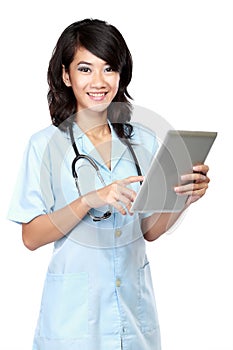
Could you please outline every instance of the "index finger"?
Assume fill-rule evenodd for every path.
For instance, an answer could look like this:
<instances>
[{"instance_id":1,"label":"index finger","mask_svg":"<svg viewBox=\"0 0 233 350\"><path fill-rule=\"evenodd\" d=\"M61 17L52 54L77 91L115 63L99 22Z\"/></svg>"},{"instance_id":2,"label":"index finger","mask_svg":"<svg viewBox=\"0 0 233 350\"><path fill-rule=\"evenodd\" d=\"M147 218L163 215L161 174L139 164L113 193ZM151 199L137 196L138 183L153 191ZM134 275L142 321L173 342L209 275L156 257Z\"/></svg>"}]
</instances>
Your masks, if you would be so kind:
<instances>
[{"instance_id":1,"label":"index finger","mask_svg":"<svg viewBox=\"0 0 233 350\"><path fill-rule=\"evenodd\" d=\"M122 180L120 180L121 183L125 185L132 183L139 182L143 181L144 180L144 176L131 176Z\"/></svg>"}]
</instances>

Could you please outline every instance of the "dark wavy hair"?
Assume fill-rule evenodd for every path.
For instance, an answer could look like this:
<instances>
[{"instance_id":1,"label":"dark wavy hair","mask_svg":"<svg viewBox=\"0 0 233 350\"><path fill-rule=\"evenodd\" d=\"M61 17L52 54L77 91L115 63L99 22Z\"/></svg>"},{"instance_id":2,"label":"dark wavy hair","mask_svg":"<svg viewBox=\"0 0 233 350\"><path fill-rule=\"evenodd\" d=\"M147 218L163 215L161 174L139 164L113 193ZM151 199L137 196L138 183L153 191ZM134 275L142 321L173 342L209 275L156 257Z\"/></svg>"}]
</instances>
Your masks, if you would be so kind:
<instances>
[{"instance_id":1,"label":"dark wavy hair","mask_svg":"<svg viewBox=\"0 0 233 350\"><path fill-rule=\"evenodd\" d=\"M49 90L47 96L52 122L55 126L60 127L63 131L67 128L71 116L75 115L77 106L77 102L72 89L64 84L62 77L62 65L68 71L70 65L74 58L76 51L79 47L84 47L93 54L108 63L112 69L120 73L119 87L116 95L108 108L108 117L119 137L124 138L130 138L134 129L130 123L132 109L132 105L128 99L132 99L127 90L132 77L132 57L125 41L121 33L113 26L104 21L96 19L86 19L73 23L65 29L58 40L49 63L47 78L48 78Z\"/></svg>"}]
</instances>

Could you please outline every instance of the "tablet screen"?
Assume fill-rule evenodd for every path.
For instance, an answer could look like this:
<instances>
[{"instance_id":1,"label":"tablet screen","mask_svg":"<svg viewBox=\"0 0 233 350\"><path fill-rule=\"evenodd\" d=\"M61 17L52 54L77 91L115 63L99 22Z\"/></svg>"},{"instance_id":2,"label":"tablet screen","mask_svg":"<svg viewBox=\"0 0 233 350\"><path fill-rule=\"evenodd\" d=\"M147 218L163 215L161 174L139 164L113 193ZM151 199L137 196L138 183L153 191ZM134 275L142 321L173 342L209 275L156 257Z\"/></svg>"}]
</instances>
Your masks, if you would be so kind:
<instances>
[{"instance_id":1,"label":"tablet screen","mask_svg":"<svg viewBox=\"0 0 233 350\"><path fill-rule=\"evenodd\" d=\"M174 212L182 210L188 197L186 196L179 196L175 193L174 189L180 182L181 175L191 173L193 172L193 165L199 164L204 162L208 154L217 135L216 132L193 131L175 130L169 130L158 152L155 156L146 175L142 185L131 208L131 212L148 212L152 211L157 212Z\"/></svg>"}]
</instances>

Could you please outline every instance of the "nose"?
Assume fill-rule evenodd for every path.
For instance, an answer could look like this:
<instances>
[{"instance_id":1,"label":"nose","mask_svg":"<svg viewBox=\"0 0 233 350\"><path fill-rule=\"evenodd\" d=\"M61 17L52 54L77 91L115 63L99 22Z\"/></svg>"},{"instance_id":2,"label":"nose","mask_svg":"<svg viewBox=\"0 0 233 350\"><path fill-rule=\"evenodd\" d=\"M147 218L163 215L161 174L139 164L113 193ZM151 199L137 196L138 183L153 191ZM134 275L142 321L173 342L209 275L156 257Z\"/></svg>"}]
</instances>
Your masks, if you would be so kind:
<instances>
[{"instance_id":1,"label":"nose","mask_svg":"<svg viewBox=\"0 0 233 350\"><path fill-rule=\"evenodd\" d=\"M93 73L91 83L91 87L94 88L100 89L106 87L106 83L105 79L104 72L100 71L96 71L94 72Z\"/></svg>"}]
</instances>

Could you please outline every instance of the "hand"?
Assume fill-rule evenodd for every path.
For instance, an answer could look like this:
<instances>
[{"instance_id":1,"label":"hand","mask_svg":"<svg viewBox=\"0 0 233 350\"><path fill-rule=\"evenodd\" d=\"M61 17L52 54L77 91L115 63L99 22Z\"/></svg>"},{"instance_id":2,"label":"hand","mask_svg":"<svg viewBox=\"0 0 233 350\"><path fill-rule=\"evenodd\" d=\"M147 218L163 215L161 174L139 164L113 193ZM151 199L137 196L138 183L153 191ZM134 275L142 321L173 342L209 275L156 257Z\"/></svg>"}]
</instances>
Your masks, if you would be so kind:
<instances>
[{"instance_id":1,"label":"hand","mask_svg":"<svg viewBox=\"0 0 233 350\"><path fill-rule=\"evenodd\" d=\"M126 215L128 210L128 212L131 216L133 214L130 211L133 202L136 196L136 192L126 186L130 185L132 183L139 182L144 180L144 176L130 176L130 177L120 180L115 181L111 184L100 189L96 191L90 192L83 196L83 199L90 209L93 208L97 208L106 205L110 205L116 208L122 215ZM125 208L123 207L122 202L125 206ZM127 211L124 209L127 208Z\"/></svg>"},{"instance_id":2,"label":"hand","mask_svg":"<svg viewBox=\"0 0 233 350\"><path fill-rule=\"evenodd\" d=\"M186 182L187 183L174 188L175 192L179 195L188 195L188 200L187 198L186 206L188 206L193 203L199 199L205 194L208 187L208 182L209 184L210 180L207 175L209 168L207 165L201 164L193 167L193 173L191 174L182 175L181 178L182 182Z\"/></svg>"}]
</instances>

